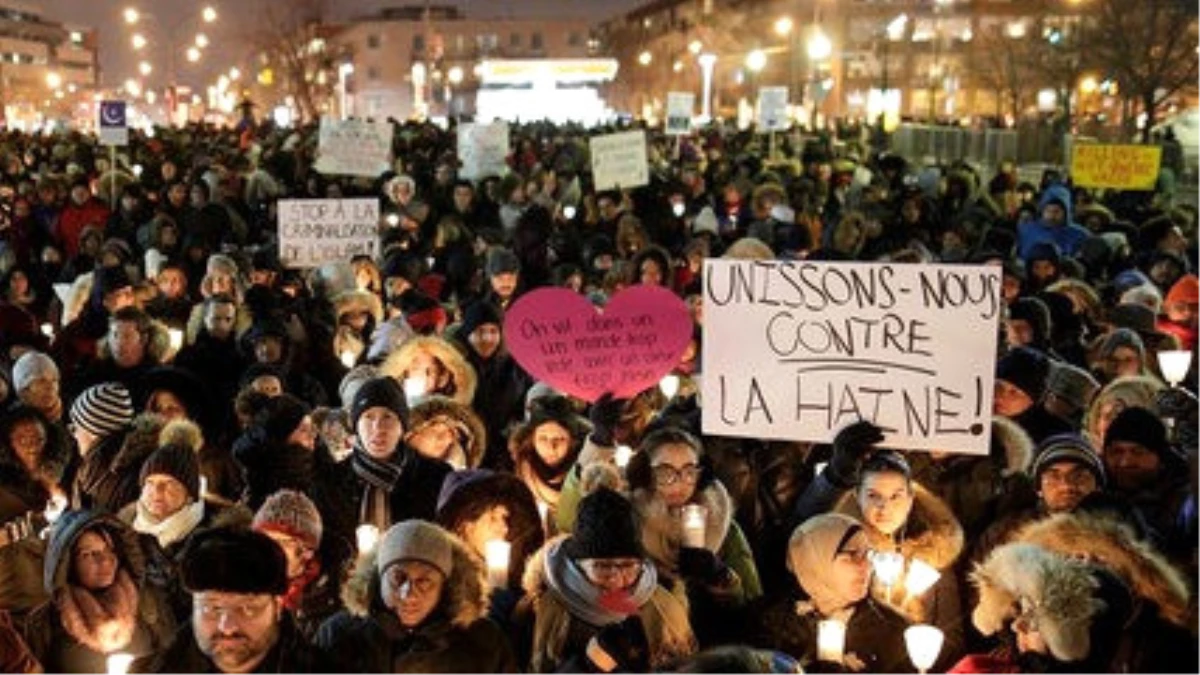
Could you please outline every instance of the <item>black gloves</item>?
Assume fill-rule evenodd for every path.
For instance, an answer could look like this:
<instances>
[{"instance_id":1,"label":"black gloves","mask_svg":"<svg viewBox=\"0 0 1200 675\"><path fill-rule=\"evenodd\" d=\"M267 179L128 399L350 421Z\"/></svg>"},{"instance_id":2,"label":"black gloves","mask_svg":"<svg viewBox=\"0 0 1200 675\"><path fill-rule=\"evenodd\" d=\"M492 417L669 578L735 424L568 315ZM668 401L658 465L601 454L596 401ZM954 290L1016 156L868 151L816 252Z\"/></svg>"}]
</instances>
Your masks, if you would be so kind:
<instances>
[{"instance_id":1,"label":"black gloves","mask_svg":"<svg viewBox=\"0 0 1200 675\"><path fill-rule=\"evenodd\" d=\"M679 548L678 564L680 573L684 578L698 580L708 585L719 586L728 578L729 569L722 560L709 550L704 548L683 547Z\"/></svg>"},{"instance_id":2,"label":"black gloves","mask_svg":"<svg viewBox=\"0 0 1200 675\"><path fill-rule=\"evenodd\" d=\"M879 427L869 421L861 420L840 430L835 437L833 443L833 455L826 469L827 478L838 487L847 488L853 487L857 482L861 465L868 455L873 451L876 444L883 440L883 433Z\"/></svg>"},{"instance_id":3,"label":"black gloves","mask_svg":"<svg viewBox=\"0 0 1200 675\"><path fill-rule=\"evenodd\" d=\"M614 432L620 422L622 413L626 402L625 399L615 399L611 393L606 393L593 403L589 412L589 418L593 426L591 436L594 443L601 446L611 446L614 442Z\"/></svg>"},{"instance_id":4,"label":"black gloves","mask_svg":"<svg viewBox=\"0 0 1200 675\"><path fill-rule=\"evenodd\" d=\"M644 673L650 672L650 648L643 623L637 614L633 614L619 623L607 625L593 638L596 646L616 664L612 669L596 659L589 648L589 660L603 672L617 671L621 672Z\"/></svg>"}]
</instances>

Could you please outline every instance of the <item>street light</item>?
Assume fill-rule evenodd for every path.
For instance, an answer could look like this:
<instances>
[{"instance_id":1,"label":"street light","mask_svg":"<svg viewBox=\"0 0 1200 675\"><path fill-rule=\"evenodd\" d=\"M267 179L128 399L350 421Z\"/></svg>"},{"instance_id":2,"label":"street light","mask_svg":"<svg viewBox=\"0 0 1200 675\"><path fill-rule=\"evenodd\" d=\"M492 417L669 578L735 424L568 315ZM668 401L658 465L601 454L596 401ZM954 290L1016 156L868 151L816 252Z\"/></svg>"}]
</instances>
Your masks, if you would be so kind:
<instances>
[{"instance_id":1,"label":"street light","mask_svg":"<svg viewBox=\"0 0 1200 675\"><path fill-rule=\"evenodd\" d=\"M125 81L124 85L126 90L130 96L136 98L140 96L142 91L141 86L135 79L131 78Z\"/></svg>"},{"instance_id":2,"label":"street light","mask_svg":"<svg viewBox=\"0 0 1200 675\"><path fill-rule=\"evenodd\" d=\"M237 81L241 78L241 73L239 69L235 66L230 68L229 74L229 78L233 81Z\"/></svg>"},{"instance_id":3,"label":"street light","mask_svg":"<svg viewBox=\"0 0 1200 675\"><path fill-rule=\"evenodd\" d=\"M793 20L788 16L783 16L776 20L774 24L774 29L777 35L785 37L790 35L794 27Z\"/></svg>"},{"instance_id":4,"label":"street light","mask_svg":"<svg viewBox=\"0 0 1200 675\"><path fill-rule=\"evenodd\" d=\"M638 59L639 64L643 66L648 66L652 61L652 53L648 50L644 50L639 54Z\"/></svg>"},{"instance_id":5,"label":"street light","mask_svg":"<svg viewBox=\"0 0 1200 675\"><path fill-rule=\"evenodd\" d=\"M201 53L199 49L193 46L188 48L186 52L186 57L189 62L194 63L198 62L201 57Z\"/></svg>"},{"instance_id":6,"label":"street light","mask_svg":"<svg viewBox=\"0 0 1200 675\"><path fill-rule=\"evenodd\" d=\"M153 69L151 64L145 61L141 61L138 66L139 72L143 77L149 76L152 72Z\"/></svg>"},{"instance_id":7,"label":"street light","mask_svg":"<svg viewBox=\"0 0 1200 675\"><path fill-rule=\"evenodd\" d=\"M202 18L204 22L209 23L213 23L217 18L217 13L212 6L206 6L202 11Z\"/></svg>"},{"instance_id":8,"label":"street light","mask_svg":"<svg viewBox=\"0 0 1200 675\"><path fill-rule=\"evenodd\" d=\"M123 14L125 22L130 25L135 24L140 20L140 14L136 8L129 7L124 10Z\"/></svg>"},{"instance_id":9,"label":"street light","mask_svg":"<svg viewBox=\"0 0 1200 675\"><path fill-rule=\"evenodd\" d=\"M703 47L702 42L698 39L690 42L688 46L689 52L693 55L699 55Z\"/></svg>"},{"instance_id":10,"label":"street light","mask_svg":"<svg viewBox=\"0 0 1200 675\"><path fill-rule=\"evenodd\" d=\"M46 84L51 89L58 89L62 84L62 76L56 72L49 72L46 76Z\"/></svg>"},{"instance_id":11,"label":"street light","mask_svg":"<svg viewBox=\"0 0 1200 675\"><path fill-rule=\"evenodd\" d=\"M202 49L206 48L209 44L209 40L204 33L198 33L195 38L195 45Z\"/></svg>"},{"instance_id":12,"label":"street light","mask_svg":"<svg viewBox=\"0 0 1200 675\"><path fill-rule=\"evenodd\" d=\"M748 53L745 60L745 64L748 69L754 73L758 73L766 66L767 60L767 55L762 49L754 49Z\"/></svg>"},{"instance_id":13,"label":"street light","mask_svg":"<svg viewBox=\"0 0 1200 675\"><path fill-rule=\"evenodd\" d=\"M464 77L464 72L462 68L458 66L452 66L448 72L448 80L453 85L457 85L461 83Z\"/></svg>"},{"instance_id":14,"label":"street light","mask_svg":"<svg viewBox=\"0 0 1200 675\"><path fill-rule=\"evenodd\" d=\"M830 57L833 49L831 41L823 32L820 28L815 28L814 32L807 42L807 53L810 59L814 61L818 61L826 59Z\"/></svg>"},{"instance_id":15,"label":"street light","mask_svg":"<svg viewBox=\"0 0 1200 675\"><path fill-rule=\"evenodd\" d=\"M146 47L148 43L147 39L140 33L136 33L132 36L131 41L132 45L135 50L140 50Z\"/></svg>"}]
</instances>

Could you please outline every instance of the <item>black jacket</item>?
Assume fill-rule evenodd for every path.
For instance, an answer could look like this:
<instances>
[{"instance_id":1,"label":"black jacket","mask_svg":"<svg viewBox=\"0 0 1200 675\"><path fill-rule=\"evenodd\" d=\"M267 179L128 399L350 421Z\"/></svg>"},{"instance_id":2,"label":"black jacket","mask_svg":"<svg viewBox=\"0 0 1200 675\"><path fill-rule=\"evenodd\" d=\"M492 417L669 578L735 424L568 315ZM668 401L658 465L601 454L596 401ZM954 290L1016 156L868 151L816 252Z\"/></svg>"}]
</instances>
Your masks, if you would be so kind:
<instances>
[{"instance_id":1,"label":"black jacket","mask_svg":"<svg viewBox=\"0 0 1200 675\"><path fill-rule=\"evenodd\" d=\"M288 615L284 613L281 617L277 642L267 656L252 673L321 673L345 671L345 666L336 665L323 653L313 647L304 640ZM130 670L135 673L217 673L222 672L200 651L196 642L191 624L187 623L180 627L164 651L155 657L135 661Z\"/></svg>"}]
</instances>

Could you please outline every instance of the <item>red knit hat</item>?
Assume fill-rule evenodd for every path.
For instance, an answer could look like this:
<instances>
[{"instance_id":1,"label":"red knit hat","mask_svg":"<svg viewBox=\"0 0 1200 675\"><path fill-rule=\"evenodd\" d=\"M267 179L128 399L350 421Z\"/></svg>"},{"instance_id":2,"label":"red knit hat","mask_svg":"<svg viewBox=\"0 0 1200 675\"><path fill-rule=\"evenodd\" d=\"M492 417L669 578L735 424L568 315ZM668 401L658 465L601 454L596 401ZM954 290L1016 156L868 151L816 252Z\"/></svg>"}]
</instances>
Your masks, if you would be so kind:
<instances>
[{"instance_id":1,"label":"red knit hat","mask_svg":"<svg viewBox=\"0 0 1200 675\"><path fill-rule=\"evenodd\" d=\"M1179 279L1170 289L1165 299L1167 303L1176 303L1195 304L1200 303L1200 280L1196 275L1188 274Z\"/></svg>"}]
</instances>

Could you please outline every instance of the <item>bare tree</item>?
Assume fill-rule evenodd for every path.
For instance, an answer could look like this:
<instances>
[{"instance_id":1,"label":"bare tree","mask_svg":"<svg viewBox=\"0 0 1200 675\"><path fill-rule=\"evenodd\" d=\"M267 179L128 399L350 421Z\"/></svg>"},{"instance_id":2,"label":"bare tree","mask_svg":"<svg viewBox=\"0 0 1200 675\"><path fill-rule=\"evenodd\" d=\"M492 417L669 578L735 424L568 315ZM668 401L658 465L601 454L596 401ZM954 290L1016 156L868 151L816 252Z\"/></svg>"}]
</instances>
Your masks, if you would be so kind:
<instances>
[{"instance_id":1,"label":"bare tree","mask_svg":"<svg viewBox=\"0 0 1200 675\"><path fill-rule=\"evenodd\" d=\"M1106 71L1113 74L1123 95L1137 102L1146 116L1141 142L1148 142L1160 108L1177 93L1196 91L1198 70L1197 45L1197 6L1194 0L1099 0L1094 7L1095 27L1094 49Z\"/></svg>"},{"instance_id":2,"label":"bare tree","mask_svg":"<svg viewBox=\"0 0 1200 675\"><path fill-rule=\"evenodd\" d=\"M258 19L251 23L254 31L247 35L247 41L275 72L277 84L285 95L291 95L299 111L302 123L312 122L320 117L321 104L333 96L334 78L330 77L333 57L325 41L331 31L327 0L292 0L285 3L272 0L259 0L257 9Z\"/></svg>"},{"instance_id":3,"label":"bare tree","mask_svg":"<svg viewBox=\"0 0 1200 675\"><path fill-rule=\"evenodd\" d=\"M1095 67L1094 43L1096 39L1091 22L1082 19L1067 26L1046 28L1042 33L1024 41L1025 67L1033 80L1040 86L1053 89L1056 93L1060 108L1060 116L1055 119L1054 127L1057 134L1067 133L1071 127L1072 107L1072 94L1084 73Z\"/></svg>"},{"instance_id":4,"label":"bare tree","mask_svg":"<svg viewBox=\"0 0 1200 675\"><path fill-rule=\"evenodd\" d=\"M972 73L981 86L993 92L997 100L997 116L1002 117L1006 111L1015 119L1019 119L1026 107L1032 87L1029 70L1021 52L1025 47L1025 40L1007 36L999 25L990 30L982 32L971 45Z\"/></svg>"}]
</instances>

